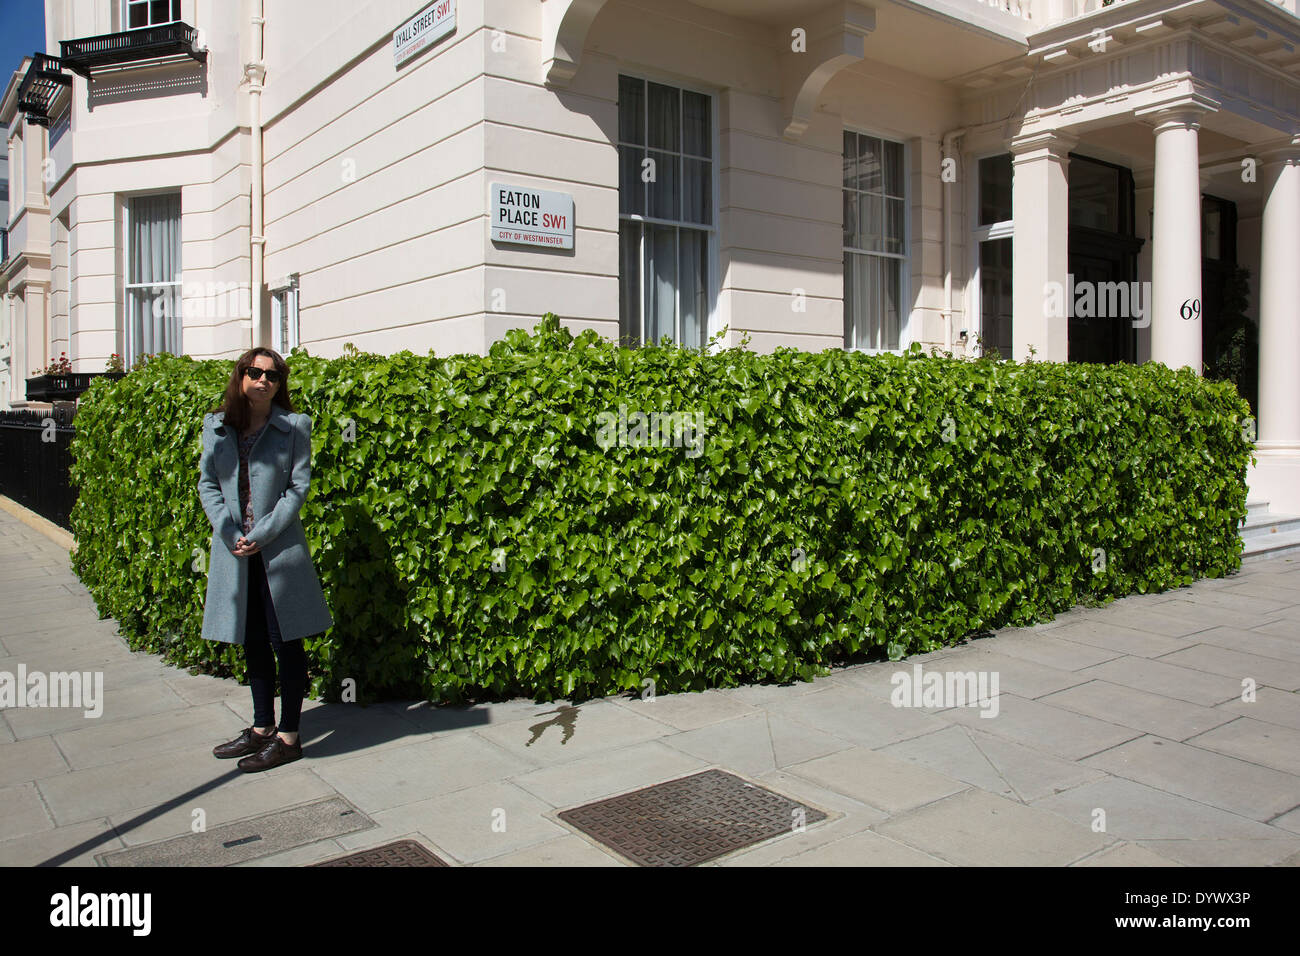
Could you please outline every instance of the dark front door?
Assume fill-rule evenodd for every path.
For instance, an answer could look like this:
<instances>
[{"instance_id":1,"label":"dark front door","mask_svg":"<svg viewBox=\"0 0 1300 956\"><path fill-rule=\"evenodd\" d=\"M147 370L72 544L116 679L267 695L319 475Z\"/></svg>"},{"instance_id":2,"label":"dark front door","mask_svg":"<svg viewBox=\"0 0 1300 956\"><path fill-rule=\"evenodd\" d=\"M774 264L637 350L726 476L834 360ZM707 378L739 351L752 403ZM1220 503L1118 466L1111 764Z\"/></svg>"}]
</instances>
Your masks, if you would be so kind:
<instances>
[{"instance_id":1,"label":"dark front door","mask_svg":"<svg viewBox=\"0 0 1300 956\"><path fill-rule=\"evenodd\" d=\"M1136 333L1132 323L1140 318L1137 303L1149 306L1144 292L1131 286L1137 278L1137 254L1144 242L1134 236L1134 192L1131 172L1126 168L1071 154L1069 169L1069 271L1080 294L1068 289L1067 294L1078 306L1068 325L1068 359L1072 362L1112 363L1136 360ZM1114 289L1113 283L1125 283L1127 293L1138 292L1138 302Z\"/></svg>"}]
</instances>

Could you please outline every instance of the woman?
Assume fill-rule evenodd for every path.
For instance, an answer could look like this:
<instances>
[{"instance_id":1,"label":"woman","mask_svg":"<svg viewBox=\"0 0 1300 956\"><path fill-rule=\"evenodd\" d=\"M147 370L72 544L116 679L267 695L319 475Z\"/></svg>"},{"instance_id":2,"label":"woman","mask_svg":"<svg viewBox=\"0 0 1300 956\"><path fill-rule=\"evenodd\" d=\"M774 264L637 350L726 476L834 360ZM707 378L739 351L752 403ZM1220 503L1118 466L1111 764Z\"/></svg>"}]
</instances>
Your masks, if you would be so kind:
<instances>
[{"instance_id":1,"label":"woman","mask_svg":"<svg viewBox=\"0 0 1300 956\"><path fill-rule=\"evenodd\" d=\"M307 415L293 412L289 394L289 369L275 351L261 347L251 349L236 361L220 410L205 415L199 493L213 527L202 638L243 645L254 705L253 726L212 751L217 758L242 757L238 765L244 772L257 772L302 758L298 721L307 685L306 659L301 639L327 630L333 623L312 560L298 513L310 486L311 420ZM281 720L277 728L274 717L277 656L281 689Z\"/></svg>"}]
</instances>

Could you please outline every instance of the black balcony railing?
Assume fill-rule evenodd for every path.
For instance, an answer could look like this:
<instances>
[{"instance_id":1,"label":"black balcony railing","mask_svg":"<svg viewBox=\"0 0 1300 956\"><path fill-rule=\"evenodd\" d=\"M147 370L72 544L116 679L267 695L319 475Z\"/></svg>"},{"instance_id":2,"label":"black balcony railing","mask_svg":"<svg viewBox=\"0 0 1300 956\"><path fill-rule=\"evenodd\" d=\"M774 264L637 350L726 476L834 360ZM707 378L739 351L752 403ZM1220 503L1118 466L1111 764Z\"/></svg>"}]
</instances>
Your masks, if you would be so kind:
<instances>
[{"instance_id":1,"label":"black balcony railing","mask_svg":"<svg viewBox=\"0 0 1300 956\"><path fill-rule=\"evenodd\" d=\"M206 61L206 50L195 49L200 31L182 22L168 24L79 39L61 41L62 62L68 68L88 79L95 68L178 55L190 56L201 64Z\"/></svg>"},{"instance_id":2,"label":"black balcony railing","mask_svg":"<svg viewBox=\"0 0 1300 956\"><path fill-rule=\"evenodd\" d=\"M19 87L18 109L24 113L29 122L48 127L51 107L62 88L71 86L71 77L61 71L60 59L40 53L34 53L31 64Z\"/></svg>"}]
</instances>

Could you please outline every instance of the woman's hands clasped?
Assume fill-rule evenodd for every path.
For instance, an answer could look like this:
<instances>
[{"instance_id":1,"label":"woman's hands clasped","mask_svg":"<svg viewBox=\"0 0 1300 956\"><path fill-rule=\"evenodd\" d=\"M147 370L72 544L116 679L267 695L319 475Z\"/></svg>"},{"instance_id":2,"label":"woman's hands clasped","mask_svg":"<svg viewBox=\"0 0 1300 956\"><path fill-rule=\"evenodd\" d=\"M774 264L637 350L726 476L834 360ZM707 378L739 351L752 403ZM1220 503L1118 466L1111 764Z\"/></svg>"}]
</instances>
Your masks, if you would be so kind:
<instances>
[{"instance_id":1,"label":"woman's hands clasped","mask_svg":"<svg viewBox=\"0 0 1300 956\"><path fill-rule=\"evenodd\" d=\"M232 552L236 557L247 557L260 551L260 546L254 542L243 536L236 540L236 545Z\"/></svg>"}]
</instances>

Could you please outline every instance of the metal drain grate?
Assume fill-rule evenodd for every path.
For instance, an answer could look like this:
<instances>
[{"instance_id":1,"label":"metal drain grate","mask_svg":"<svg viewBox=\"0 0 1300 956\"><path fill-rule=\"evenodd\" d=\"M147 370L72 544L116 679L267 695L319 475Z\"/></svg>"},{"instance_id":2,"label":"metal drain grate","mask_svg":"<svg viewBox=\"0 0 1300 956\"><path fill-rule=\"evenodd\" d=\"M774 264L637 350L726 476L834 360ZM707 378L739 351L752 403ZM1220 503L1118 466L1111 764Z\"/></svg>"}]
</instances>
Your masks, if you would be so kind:
<instances>
[{"instance_id":1,"label":"metal drain grate","mask_svg":"<svg viewBox=\"0 0 1300 956\"><path fill-rule=\"evenodd\" d=\"M558 817L630 860L642 866L686 866L701 863L827 818L827 814L720 770L710 770L561 812Z\"/></svg>"},{"instance_id":2,"label":"metal drain grate","mask_svg":"<svg viewBox=\"0 0 1300 956\"><path fill-rule=\"evenodd\" d=\"M318 867L445 867L449 865L414 840L402 840L311 865Z\"/></svg>"}]
</instances>

